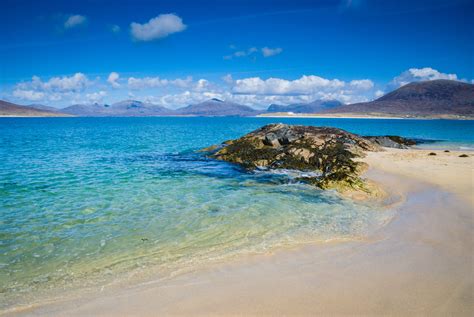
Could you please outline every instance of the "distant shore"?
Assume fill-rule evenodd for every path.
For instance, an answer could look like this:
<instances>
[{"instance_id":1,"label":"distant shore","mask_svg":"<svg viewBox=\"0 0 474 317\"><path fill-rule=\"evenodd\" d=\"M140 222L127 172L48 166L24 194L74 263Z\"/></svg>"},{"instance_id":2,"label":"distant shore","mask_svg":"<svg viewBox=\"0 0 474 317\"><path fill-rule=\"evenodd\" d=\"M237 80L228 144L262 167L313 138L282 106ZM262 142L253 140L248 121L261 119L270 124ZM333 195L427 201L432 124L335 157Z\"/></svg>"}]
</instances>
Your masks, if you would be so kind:
<instances>
[{"instance_id":1,"label":"distant shore","mask_svg":"<svg viewBox=\"0 0 474 317\"><path fill-rule=\"evenodd\" d=\"M270 113L266 114L261 114L254 116L247 116L252 118L316 118L339 119L402 119L425 120L436 120L440 119L455 120L474 120L474 117L467 117L451 115L425 116L402 116L390 115L354 114L316 114L296 114L274 113ZM150 116L77 116L65 114L43 115L4 115L0 114L0 118L62 118L66 117L71 118L93 118L116 117L136 118L143 117L184 117L182 118L199 117L220 118L227 117L241 117L239 116L206 116L184 115L172 115Z\"/></svg>"},{"instance_id":2,"label":"distant shore","mask_svg":"<svg viewBox=\"0 0 474 317\"><path fill-rule=\"evenodd\" d=\"M310 114L300 113L296 114L280 113L268 113L259 115L256 117L281 118L336 118L359 119L424 119L428 120L439 119L462 120L474 120L474 117L465 116L449 115L418 116L401 115L381 114L370 114L348 113L332 113L324 114L318 113Z\"/></svg>"},{"instance_id":3,"label":"distant shore","mask_svg":"<svg viewBox=\"0 0 474 317\"><path fill-rule=\"evenodd\" d=\"M210 267L206 270L182 275L165 282L152 282L141 286L122 289L111 293L53 304L18 313L52 316L57 315L79 316L88 315L133 315L150 316L158 314L201 315L291 315L338 314L449 315L470 316L474 311L472 257L473 200L474 158L469 152L468 157L459 157L464 152L458 151L399 150L388 149L383 152L369 153L364 160L371 167L365 176L383 185L394 197L397 216L386 226L362 241L313 245L293 250L280 250L274 254L244 257L236 262Z\"/></svg>"}]
</instances>

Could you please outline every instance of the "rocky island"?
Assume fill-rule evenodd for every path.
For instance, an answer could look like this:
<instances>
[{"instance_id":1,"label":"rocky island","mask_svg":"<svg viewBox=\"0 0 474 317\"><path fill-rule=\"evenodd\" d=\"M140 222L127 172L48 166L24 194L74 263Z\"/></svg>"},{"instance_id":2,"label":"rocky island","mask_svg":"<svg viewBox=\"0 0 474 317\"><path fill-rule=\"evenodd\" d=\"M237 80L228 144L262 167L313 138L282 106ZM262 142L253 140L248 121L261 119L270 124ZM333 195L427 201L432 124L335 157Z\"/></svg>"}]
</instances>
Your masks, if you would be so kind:
<instances>
[{"instance_id":1,"label":"rocky island","mask_svg":"<svg viewBox=\"0 0 474 317\"><path fill-rule=\"evenodd\" d=\"M203 149L212 158L238 164L249 170L260 169L286 169L313 172L298 179L322 189L335 189L342 193L364 193L370 196L380 194L380 190L376 188L374 184L362 178L361 174L366 170L367 164L358 159L366 156L365 152L372 152L383 151L382 147L389 147L401 149L414 145L416 141L397 136L360 136L338 128L277 124L270 124L249 133L238 139L229 141Z\"/></svg>"}]
</instances>

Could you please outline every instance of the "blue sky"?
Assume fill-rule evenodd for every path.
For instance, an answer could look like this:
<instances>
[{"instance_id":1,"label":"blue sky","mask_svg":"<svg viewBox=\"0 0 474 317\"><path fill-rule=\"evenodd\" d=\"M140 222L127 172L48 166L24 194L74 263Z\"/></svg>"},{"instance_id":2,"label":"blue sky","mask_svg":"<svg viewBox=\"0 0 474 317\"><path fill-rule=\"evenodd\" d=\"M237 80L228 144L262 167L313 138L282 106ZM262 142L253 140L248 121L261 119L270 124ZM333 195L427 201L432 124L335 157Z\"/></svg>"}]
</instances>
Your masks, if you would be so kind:
<instances>
[{"instance_id":1,"label":"blue sky","mask_svg":"<svg viewBox=\"0 0 474 317\"><path fill-rule=\"evenodd\" d=\"M7 0L2 2L0 17L2 21L0 48L0 98L23 104L39 103L59 107L77 103L100 102L110 103L129 98L151 102L174 108L214 97L260 107L273 103L285 103L335 98L347 103L372 99L409 81L443 78L471 81L474 77L473 62L474 3L468 0L380 1L373 0L269 1L230 0L226 1L64 1L37 1Z\"/></svg>"}]
</instances>

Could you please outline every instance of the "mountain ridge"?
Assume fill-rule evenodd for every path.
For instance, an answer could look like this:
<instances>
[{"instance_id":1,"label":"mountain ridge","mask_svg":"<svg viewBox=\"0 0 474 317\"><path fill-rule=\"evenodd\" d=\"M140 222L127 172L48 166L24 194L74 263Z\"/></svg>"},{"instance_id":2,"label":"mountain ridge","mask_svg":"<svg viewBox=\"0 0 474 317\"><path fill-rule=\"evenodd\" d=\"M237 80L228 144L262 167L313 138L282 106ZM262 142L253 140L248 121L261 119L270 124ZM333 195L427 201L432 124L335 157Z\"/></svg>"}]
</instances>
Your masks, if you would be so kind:
<instances>
[{"instance_id":1,"label":"mountain ridge","mask_svg":"<svg viewBox=\"0 0 474 317\"><path fill-rule=\"evenodd\" d=\"M474 116L474 85L458 81L442 80L437 80L418 82L413 82L403 86L373 101L346 105L332 109L322 111L327 114L331 113L344 114L342 113L366 114L375 113L380 114L410 116L441 116L445 115Z\"/></svg>"},{"instance_id":2,"label":"mountain ridge","mask_svg":"<svg viewBox=\"0 0 474 317\"><path fill-rule=\"evenodd\" d=\"M462 82L449 80L432 80L434 81L413 82L403 86L373 101L345 105L336 100L316 100L312 102L291 104L286 106L273 104L265 110L258 110L248 106L215 98L176 109L171 109L155 104L134 100L123 100L110 105L97 103L89 104L76 104L60 109L42 105L21 106L5 101L0 101L0 116L124 116L254 116L287 113L329 115L348 116L346 115L367 116L429 117L474 117L474 85Z\"/></svg>"},{"instance_id":3,"label":"mountain ridge","mask_svg":"<svg viewBox=\"0 0 474 317\"><path fill-rule=\"evenodd\" d=\"M59 113L46 110L37 109L33 107L29 106L25 106L19 105L6 101L0 100L0 116L5 117L10 117L8 116L15 117L63 117L68 116L67 114Z\"/></svg>"},{"instance_id":4,"label":"mountain ridge","mask_svg":"<svg viewBox=\"0 0 474 317\"><path fill-rule=\"evenodd\" d=\"M286 105L282 105L272 104L267 108L267 112L273 113L278 112L306 113L317 113L327 109L331 109L343 105L343 103L337 100L315 100L308 103L298 103Z\"/></svg>"},{"instance_id":5,"label":"mountain ridge","mask_svg":"<svg viewBox=\"0 0 474 317\"><path fill-rule=\"evenodd\" d=\"M261 112L257 110L248 106L243 105L231 102L223 101L216 98L211 99L200 103L190 105L178 109L174 112L178 115L199 116L252 116L256 115Z\"/></svg>"}]
</instances>

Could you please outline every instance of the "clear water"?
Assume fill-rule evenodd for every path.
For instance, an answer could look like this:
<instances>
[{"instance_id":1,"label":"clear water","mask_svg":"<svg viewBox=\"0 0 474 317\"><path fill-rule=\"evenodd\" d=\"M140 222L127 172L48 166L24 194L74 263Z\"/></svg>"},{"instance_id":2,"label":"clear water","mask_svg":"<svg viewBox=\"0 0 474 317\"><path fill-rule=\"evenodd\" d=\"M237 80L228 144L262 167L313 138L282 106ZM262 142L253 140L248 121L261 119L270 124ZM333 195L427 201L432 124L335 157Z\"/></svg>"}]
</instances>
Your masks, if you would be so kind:
<instances>
[{"instance_id":1,"label":"clear water","mask_svg":"<svg viewBox=\"0 0 474 317\"><path fill-rule=\"evenodd\" d=\"M389 220L394 215L388 210L377 210L373 207L344 200L329 191L325 192L291 181L291 174L265 173L247 173L234 165L207 159L195 150L237 137L270 122L334 126L362 134L393 134L411 137L440 140L451 147L471 147L474 142L472 121L426 120L294 119L246 118L0 118L0 308L4 309L79 289L100 287L149 275L165 277L201 265L241 254L267 251L279 246L330 240L360 239Z\"/></svg>"}]
</instances>

